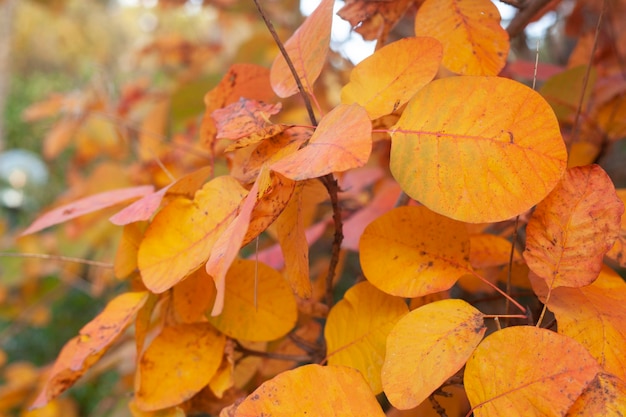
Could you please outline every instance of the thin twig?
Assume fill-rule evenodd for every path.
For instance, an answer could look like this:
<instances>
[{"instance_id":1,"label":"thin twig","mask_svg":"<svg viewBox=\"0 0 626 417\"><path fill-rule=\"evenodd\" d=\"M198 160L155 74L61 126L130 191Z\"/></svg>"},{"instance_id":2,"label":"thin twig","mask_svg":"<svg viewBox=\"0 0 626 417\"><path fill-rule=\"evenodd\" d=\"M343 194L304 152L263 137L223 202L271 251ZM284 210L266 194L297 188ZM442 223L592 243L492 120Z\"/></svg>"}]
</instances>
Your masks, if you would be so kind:
<instances>
[{"instance_id":1,"label":"thin twig","mask_svg":"<svg viewBox=\"0 0 626 417\"><path fill-rule=\"evenodd\" d=\"M333 284L339 259L341 244L343 240L343 224L340 205L338 199L338 193L339 189L337 181L331 173L320 178L321 181L326 188L330 197L333 214L334 227L335 231L332 246L331 257L329 267L326 278L326 289L325 300L329 310L332 306L334 301L333 292Z\"/></svg>"},{"instance_id":2,"label":"thin twig","mask_svg":"<svg viewBox=\"0 0 626 417\"><path fill-rule=\"evenodd\" d=\"M434 410L442 417L448 417L446 411L441 405L436 398L434 394L431 394L428 398Z\"/></svg>"},{"instance_id":3,"label":"thin twig","mask_svg":"<svg viewBox=\"0 0 626 417\"><path fill-rule=\"evenodd\" d=\"M95 261L78 258L59 255L54 255L35 253L28 253L6 252L0 252L0 257L8 257L31 258L44 259L49 260L53 260L63 262L77 263L92 266L110 269L112 269L114 264L105 262Z\"/></svg>"},{"instance_id":4,"label":"thin twig","mask_svg":"<svg viewBox=\"0 0 626 417\"><path fill-rule=\"evenodd\" d=\"M521 8L506 28L510 38L513 38L522 33L527 25L542 8L548 4L552 0L533 0L535 1L524 2L524 7Z\"/></svg>"}]
</instances>

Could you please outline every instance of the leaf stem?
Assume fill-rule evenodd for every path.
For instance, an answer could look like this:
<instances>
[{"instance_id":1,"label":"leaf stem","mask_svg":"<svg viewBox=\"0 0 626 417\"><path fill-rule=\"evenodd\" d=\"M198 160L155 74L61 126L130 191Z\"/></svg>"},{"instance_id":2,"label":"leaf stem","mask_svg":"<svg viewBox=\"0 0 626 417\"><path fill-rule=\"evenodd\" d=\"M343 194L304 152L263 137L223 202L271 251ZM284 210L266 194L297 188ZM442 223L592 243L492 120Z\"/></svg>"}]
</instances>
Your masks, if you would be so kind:
<instances>
[{"instance_id":1,"label":"leaf stem","mask_svg":"<svg viewBox=\"0 0 626 417\"><path fill-rule=\"evenodd\" d=\"M524 313L526 313L526 309L520 304L507 294L495 285L474 271L470 268L467 268L467 271L471 274L478 278L486 284L491 287L507 299L512 303L520 310Z\"/></svg>"},{"instance_id":2,"label":"leaf stem","mask_svg":"<svg viewBox=\"0 0 626 417\"><path fill-rule=\"evenodd\" d=\"M27 253L5 252L0 252L0 257L10 257L29 258L33 258L50 260L54 260L64 262L76 263L103 268L112 269L114 264L105 262L95 261L78 258L59 255L54 255L35 253Z\"/></svg>"}]
</instances>

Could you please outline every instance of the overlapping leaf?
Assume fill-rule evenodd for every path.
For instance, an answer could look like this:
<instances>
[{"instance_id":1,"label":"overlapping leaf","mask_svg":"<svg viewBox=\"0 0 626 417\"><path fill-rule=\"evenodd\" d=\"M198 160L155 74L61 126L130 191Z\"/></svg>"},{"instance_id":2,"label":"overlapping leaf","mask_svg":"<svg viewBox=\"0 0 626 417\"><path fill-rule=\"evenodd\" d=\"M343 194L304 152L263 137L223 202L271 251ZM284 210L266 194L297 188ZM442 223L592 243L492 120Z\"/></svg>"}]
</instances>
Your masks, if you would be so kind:
<instances>
[{"instance_id":1,"label":"overlapping leaf","mask_svg":"<svg viewBox=\"0 0 626 417\"><path fill-rule=\"evenodd\" d=\"M332 365L344 365L358 369L368 382L373 392L378 393L382 392L381 371L385 357L385 348L388 334L400 318L408 313L408 307L402 298L394 297L380 291L367 282L362 282L352 287L345 293L344 298L333 307L328 316L324 332L326 342L328 363Z\"/></svg>"},{"instance_id":2,"label":"overlapping leaf","mask_svg":"<svg viewBox=\"0 0 626 417\"><path fill-rule=\"evenodd\" d=\"M613 246L606 255L609 258L619 263L620 267L626 267L626 215L622 215L621 222L620 230L617 238ZM619 189L615 191L622 202L626 205L626 189Z\"/></svg>"},{"instance_id":3,"label":"overlapping leaf","mask_svg":"<svg viewBox=\"0 0 626 417\"><path fill-rule=\"evenodd\" d=\"M398 409L409 409L415 407L425 400L443 383L461 369L481 340L486 330L481 312L462 300L449 299L434 302L418 308L401 319L393 328L387 339L387 354L382 371L382 379L383 387L388 399Z\"/></svg>"},{"instance_id":4,"label":"overlapping leaf","mask_svg":"<svg viewBox=\"0 0 626 417\"><path fill-rule=\"evenodd\" d=\"M323 0L316 9L284 44L286 50L306 91L312 93L314 83L320 74L325 62L329 48L334 0ZM270 71L270 79L272 87L279 97L288 97L298 92L298 87L284 57L280 54L275 58Z\"/></svg>"},{"instance_id":5,"label":"overlapping leaf","mask_svg":"<svg viewBox=\"0 0 626 417\"><path fill-rule=\"evenodd\" d=\"M358 416L381 417L385 416L376 399L366 382L358 371L348 367L338 366L322 366L315 364L311 364L287 371L264 383L239 404L229 409L227 415L238 417L264 416L269 417L303 416L307 415L331 417ZM316 386L320 389L311 389Z\"/></svg>"},{"instance_id":6,"label":"overlapping leaf","mask_svg":"<svg viewBox=\"0 0 626 417\"><path fill-rule=\"evenodd\" d=\"M539 91L542 95L551 105L559 121L573 123L574 116L578 110L579 102L581 105L581 111L585 114L597 76L597 71L592 68L587 76L587 66L579 66L567 70L551 77L544 83ZM581 95L584 100L581 102Z\"/></svg>"},{"instance_id":7,"label":"overlapping leaf","mask_svg":"<svg viewBox=\"0 0 626 417\"><path fill-rule=\"evenodd\" d=\"M489 335L478 347L467 363L464 376L464 383L475 417L524 416L564 415L601 369L599 365L584 347L572 339L545 329L527 326L505 328Z\"/></svg>"},{"instance_id":8,"label":"overlapping leaf","mask_svg":"<svg viewBox=\"0 0 626 417\"><path fill-rule=\"evenodd\" d=\"M153 292L160 293L170 288L204 263L208 259L212 247L219 236L236 216L239 205L247 192L236 180L228 176L221 176L209 182L197 192L193 200L181 197L173 200L156 215L146 231L138 253L138 264L144 284Z\"/></svg>"},{"instance_id":9,"label":"overlapping leaf","mask_svg":"<svg viewBox=\"0 0 626 417\"><path fill-rule=\"evenodd\" d=\"M601 269L604 255L612 246L620 231L620 218L624 211L624 204L617 196L612 182L606 173L597 165L570 168L557 186L537 207L527 226L527 238L524 258L532 271L546 281L549 287L553 288L561 286L578 287L590 284L598 275Z\"/></svg>"},{"instance_id":10,"label":"overlapping leaf","mask_svg":"<svg viewBox=\"0 0 626 417\"><path fill-rule=\"evenodd\" d=\"M495 5L490 0L426 0L420 7L415 19L415 36L431 36L439 40L443 45L443 65L454 72L466 75L497 75L506 63L509 49L509 38L507 33L500 25L500 15Z\"/></svg>"},{"instance_id":11,"label":"overlapping leaf","mask_svg":"<svg viewBox=\"0 0 626 417\"><path fill-rule=\"evenodd\" d=\"M70 340L64 347L60 353L41 392L34 402L32 407L41 407L67 389L91 367L108 349L111 345L133 321L136 314L146 301L148 297L148 292L133 292L120 295L110 301L101 313L81 329L78 336Z\"/></svg>"},{"instance_id":12,"label":"overlapping leaf","mask_svg":"<svg viewBox=\"0 0 626 417\"><path fill-rule=\"evenodd\" d=\"M220 315L209 317L209 321L218 329L230 337L253 341L267 341L276 339L284 335L292 329L296 322L297 316L297 309L295 299L289 286L280 273L262 263L246 260L236 260L232 264L225 278L225 296L223 309Z\"/></svg>"},{"instance_id":13,"label":"overlapping leaf","mask_svg":"<svg viewBox=\"0 0 626 417\"><path fill-rule=\"evenodd\" d=\"M334 172L340 172L363 166L367 161L370 155L372 147L371 132L371 123L366 111L357 104L346 105L340 104L323 118L305 147L285 157L272 165L272 169L294 180L301 180L319 177Z\"/></svg>"},{"instance_id":14,"label":"overlapping leaf","mask_svg":"<svg viewBox=\"0 0 626 417\"><path fill-rule=\"evenodd\" d=\"M139 378L135 396L135 403L141 410L148 411L161 409L177 405L190 398L208 384L221 363L226 338L207 323L194 323L165 327L161 332L152 342L142 356L139 362Z\"/></svg>"},{"instance_id":15,"label":"overlapping leaf","mask_svg":"<svg viewBox=\"0 0 626 417\"><path fill-rule=\"evenodd\" d=\"M431 82L414 96L393 129L390 167L393 175L407 194L436 212L452 218L474 223L500 221L524 212L544 198L558 182L566 166L567 155L557 121L544 99L534 91L512 80L493 77L451 77Z\"/></svg>"},{"instance_id":16,"label":"overlapping leaf","mask_svg":"<svg viewBox=\"0 0 626 417\"><path fill-rule=\"evenodd\" d=\"M626 382L613 375L605 373L599 373L587 387L568 412L567 417L590 417L620 415L626 408Z\"/></svg>"},{"instance_id":17,"label":"overlapping leaf","mask_svg":"<svg viewBox=\"0 0 626 417\"><path fill-rule=\"evenodd\" d=\"M469 271L469 237L463 224L435 213L424 207L399 207L379 217L364 230L360 243L360 258L361 266L366 277L374 286L389 294L406 297L416 297L449 289L461 276Z\"/></svg>"},{"instance_id":18,"label":"overlapping leaf","mask_svg":"<svg viewBox=\"0 0 626 417\"><path fill-rule=\"evenodd\" d=\"M442 48L440 42L433 38L425 37L418 38L404 38L381 48L368 58L358 64L352 71L350 75L350 81L341 91L342 104L358 103L366 109L370 118L374 119L391 113L406 103L414 93L432 80L437 73L442 55Z\"/></svg>"},{"instance_id":19,"label":"overlapping leaf","mask_svg":"<svg viewBox=\"0 0 626 417\"><path fill-rule=\"evenodd\" d=\"M263 129L268 125L270 116L277 114L283 106L279 103L273 104L269 104L257 101L240 98L238 102L233 103L223 108L215 110L212 115L216 121L217 133L217 138L238 139Z\"/></svg>"}]
</instances>

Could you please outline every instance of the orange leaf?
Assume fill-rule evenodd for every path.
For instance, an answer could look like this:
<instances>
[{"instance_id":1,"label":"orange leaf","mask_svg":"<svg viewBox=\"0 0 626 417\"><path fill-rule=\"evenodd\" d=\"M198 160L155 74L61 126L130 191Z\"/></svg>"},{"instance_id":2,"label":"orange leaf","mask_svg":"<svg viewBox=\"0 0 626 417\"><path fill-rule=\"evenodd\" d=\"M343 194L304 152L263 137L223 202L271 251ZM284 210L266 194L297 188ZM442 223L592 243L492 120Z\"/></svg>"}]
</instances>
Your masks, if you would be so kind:
<instances>
[{"instance_id":1,"label":"orange leaf","mask_svg":"<svg viewBox=\"0 0 626 417\"><path fill-rule=\"evenodd\" d=\"M117 279L121 279L126 278L138 269L137 264L137 252L147 224L132 223L124 226L121 239L117 249L114 265L114 273Z\"/></svg>"},{"instance_id":2,"label":"orange leaf","mask_svg":"<svg viewBox=\"0 0 626 417\"><path fill-rule=\"evenodd\" d=\"M313 416L335 417L356 416L381 417L386 416L360 373L352 368L340 366L322 366L314 364L299 367L293 370L287 371L264 383L238 405L233 406L228 415L239 417L246 417Z\"/></svg>"},{"instance_id":3,"label":"orange leaf","mask_svg":"<svg viewBox=\"0 0 626 417\"><path fill-rule=\"evenodd\" d=\"M617 196L611 180L601 167L597 165L569 168L561 181L545 199L539 203L527 226L527 239L524 257L531 271L544 279L551 289L562 286L577 287L588 285L596 279L602 266L604 254L611 248L618 235L620 227L620 218L624 211L624 204Z\"/></svg>"},{"instance_id":4,"label":"orange leaf","mask_svg":"<svg viewBox=\"0 0 626 417\"><path fill-rule=\"evenodd\" d=\"M305 90L309 93L313 93L313 85L320 74L326 60L326 56L329 49L334 0L322 0L317 8L285 43L284 46L293 64ZM270 81L273 89L279 97L288 97L298 92L298 86L283 56L279 54L273 62L270 72Z\"/></svg>"},{"instance_id":5,"label":"orange leaf","mask_svg":"<svg viewBox=\"0 0 626 417\"><path fill-rule=\"evenodd\" d=\"M525 211L543 199L558 182L566 166L567 155L556 118L543 98L528 87L508 79L493 77L451 77L433 81L419 91L410 101L402 116L393 128L390 167L393 175L407 194L437 212L452 218L474 223L505 220Z\"/></svg>"},{"instance_id":6,"label":"orange leaf","mask_svg":"<svg viewBox=\"0 0 626 417\"><path fill-rule=\"evenodd\" d=\"M120 295L110 301L102 312L80 330L79 335L66 343L59 355L42 390L32 406L36 408L43 406L51 400L70 387L102 356L134 319L137 312L147 300L148 292L134 292Z\"/></svg>"},{"instance_id":7,"label":"orange leaf","mask_svg":"<svg viewBox=\"0 0 626 417\"><path fill-rule=\"evenodd\" d=\"M626 267L626 216L622 214L620 230L617 238L612 248L607 252L606 256L610 259L617 262L621 267ZM616 192L621 201L626 205L626 189L617 189Z\"/></svg>"},{"instance_id":8,"label":"orange leaf","mask_svg":"<svg viewBox=\"0 0 626 417\"><path fill-rule=\"evenodd\" d=\"M209 324L205 323L195 323L193 324L180 324L173 327L165 327L162 331L152 342L140 359L138 370L139 375L138 384L135 395L135 402L138 408L144 411L156 410L177 405L190 398L206 386L217 371L222 359L226 339Z\"/></svg>"},{"instance_id":9,"label":"orange leaf","mask_svg":"<svg viewBox=\"0 0 626 417\"><path fill-rule=\"evenodd\" d=\"M239 206L247 191L231 176L218 177L204 185L195 195L193 200L181 197L175 199L157 213L144 235L138 254L138 264L144 284L153 292L160 293L170 288L206 262L217 239L236 215Z\"/></svg>"},{"instance_id":10,"label":"orange leaf","mask_svg":"<svg viewBox=\"0 0 626 417\"><path fill-rule=\"evenodd\" d=\"M370 155L372 147L371 132L371 122L364 108L356 104L346 105L340 104L323 118L309 141L308 145L292 154L285 157L272 165L272 169L294 180L301 180L319 177L334 172L340 172L363 166L367 161Z\"/></svg>"},{"instance_id":11,"label":"orange leaf","mask_svg":"<svg viewBox=\"0 0 626 417\"><path fill-rule=\"evenodd\" d=\"M443 45L443 65L454 72L467 75L497 75L505 65L509 49L509 38L507 33L500 25L500 15L496 6L490 0L426 0L420 7L415 19L415 36L431 36L439 40Z\"/></svg>"},{"instance_id":12,"label":"orange leaf","mask_svg":"<svg viewBox=\"0 0 626 417\"><path fill-rule=\"evenodd\" d=\"M576 340L585 347L606 371L626 380L626 363L623 358L626 344L626 309L623 304L626 299L626 284L620 276L608 267L604 266L596 280L589 285L578 288L559 287L551 291L547 306L554 314L557 320L559 332ZM545 303L548 290L545 282L531 272L530 277L533 289Z\"/></svg>"},{"instance_id":13,"label":"orange leaf","mask_svg":"<svg viewBox=\"0 0 626 417\"><path fill-rule=\"evenodd\" d=\"M372 120L393 112L408 101L416 92L433 79L437 73L442 54L441 43L435 39L427 37L418 38L404 38L385 46L357 65L350 74L350 82L342 88L341 95L342 103L346 104L357 103L364 107Z\"/></svg>"},{"instance_id":14,"label":"orange leaf","mask_svg":"<svg viewBox=\"0 0 626 417\"><path fill-rule=\"evenodd\" d=\"M377 394L382 392L381 371L385 357L385 348L388 334L401 317L408 313L408 308L405 301L401 298L391 296L380 291L366 281L352 286L345 294L343 299L332 308L327 318L324 334L327 346L328 365L343 365L352 367L360 371L368 382L373 392Z\"/></svg>"},{"instance_id":15,"label":"orange leaf","mask_svg":"<svg viewBox=\"0 0 626 417\"><path fill-rule=\"evenodd\" d=\"M200 268L192 273L182 281L175 285L172 289L172 306L177 318L179 322L186 323L207 321L205 315L214 303L216 291L214 283L210 276L206 272L204 268Z\"/></svg>"},{"instance_id":16,"label":"orange leaf","mask_svg":"<svg viewBox=\"0 0 626 417\"><path fill-rule=\"evenodd\" d=\"M233 262L225 278L225 296L223 309L220 315L209 317L209 322L229 337L252 341L267 341L276 339L284 335L294 327L297 317L297 309L295 299L288 285L280 273L264 264L253 261L237 259Z\"/></svg>"},{"instance_id":17,"label":"orange leaf","mask_svg":"<svg viewBox=\"0 0 626 417\"><path fill-rule=\"evenodd\" d=\"M463 224L432 212L425 207L405 207L397 208L379 217L364 230L360 243L360 260L362 269L368 281L383 291L393 295L405 297L416 297L449 289L461 276L469 271L469 237Z\"/></svg>"},{"instance_id":18,"label":"orange leaf","mask_svg":"<svg viewBox=\"0 0 626 417\"><path fill-rule=\"evenodd\" d=\"M481 312L462 300L451 299L433 302L418 308L401 319L392 329L387 339L387 354L382 371L382 382L385 393L390 402L399 409L409 409L415 407L425 400L449 378L461 369L483 337L486 330Z\"/></svg>"},{"instance_id":19,"label":"orange leaf","mask_svg":"<svg viewBox=\"0 0 626 417\"><path fill-rule=\"evenodd\" d=\"M344 5L337 14L343 19L350 22L353 30L362 35L365 40L377 40L382 45L386 42L389 31L392 30L405 13L417 0L372 1L368 0L347 0Z\"/></svg>"},{"instance_id":20,"label":"orange leaf","mask_svg":"<svg viewBox=\"0 0 626 417\"><path fill-rule=\"evenodd\" d=\"M22 236L37 232L48 227L73 219L80 216L112 206L130 199L144 196L153 192L153 186L138 186L108 191L86 197L62 206L48 212L36 219L21 235Z\"/></svg>"},{"instance_id":21,"label":"orange leaf","mask_svg":"<svg viewBox=\"0 0 626 417\"><path fill-rule=\"evenodd\" d=\"M626 408L626 382L613 375L604 373L599 373L587 387L568 412L567 417L575 416L577 417L616 416L623 413Z\"/></svg>"},{"instance_id":22,"label":"orange leaf","mask_svg":"<svg viewBox=\"0 0 626 417\"><path fill-rule=\"evenodd\" d=\"M464 376L464 383L466 391L476 417L505 416L531 416L564 415L578 397L601 369L598 364L585 348L572 339L545 329L527 326L519 326L502 329L488 336L478 347L467 363Z\"/></svg>"},{"instance_id":23,"label":"orange leaf","mask_svg":"<svg viewBox=\"0 0 626 417\"><path fill-rule=\"evenodd\" d=\"M251 134L264 128L270 123L269 116L279 113L282 106L281 103L272 104L268 104L254 100L240 98L238 102L229 105L223 108L215 110L212 115L216 122L217 130L217 138L237 139Z\"/></svg>"}]
</instances>

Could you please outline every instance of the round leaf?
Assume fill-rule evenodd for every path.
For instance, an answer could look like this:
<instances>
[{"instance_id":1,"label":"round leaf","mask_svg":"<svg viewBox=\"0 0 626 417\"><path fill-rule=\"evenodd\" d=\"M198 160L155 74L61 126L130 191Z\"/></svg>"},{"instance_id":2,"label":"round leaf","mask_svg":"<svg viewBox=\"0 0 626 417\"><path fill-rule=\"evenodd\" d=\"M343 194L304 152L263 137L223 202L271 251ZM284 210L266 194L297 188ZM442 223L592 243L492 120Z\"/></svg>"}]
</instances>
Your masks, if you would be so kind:
<instances>
[{"instance_id":1,"label":"round leaf","mask_svg":"<svg viewBox=\"0 0 626 417\"><path fill-rule=\"evenodd\" d=\"M407 194L436 212L455 219L473 223L501 221L515 216L527 210L540 201L555 187L566 167L567 154L557 121L550 107L541 96L526 86L508 79L493 77L451 77L431 82L414 96L393 129L390 167L393 175Z\"/></svg>"}]
</instances>

